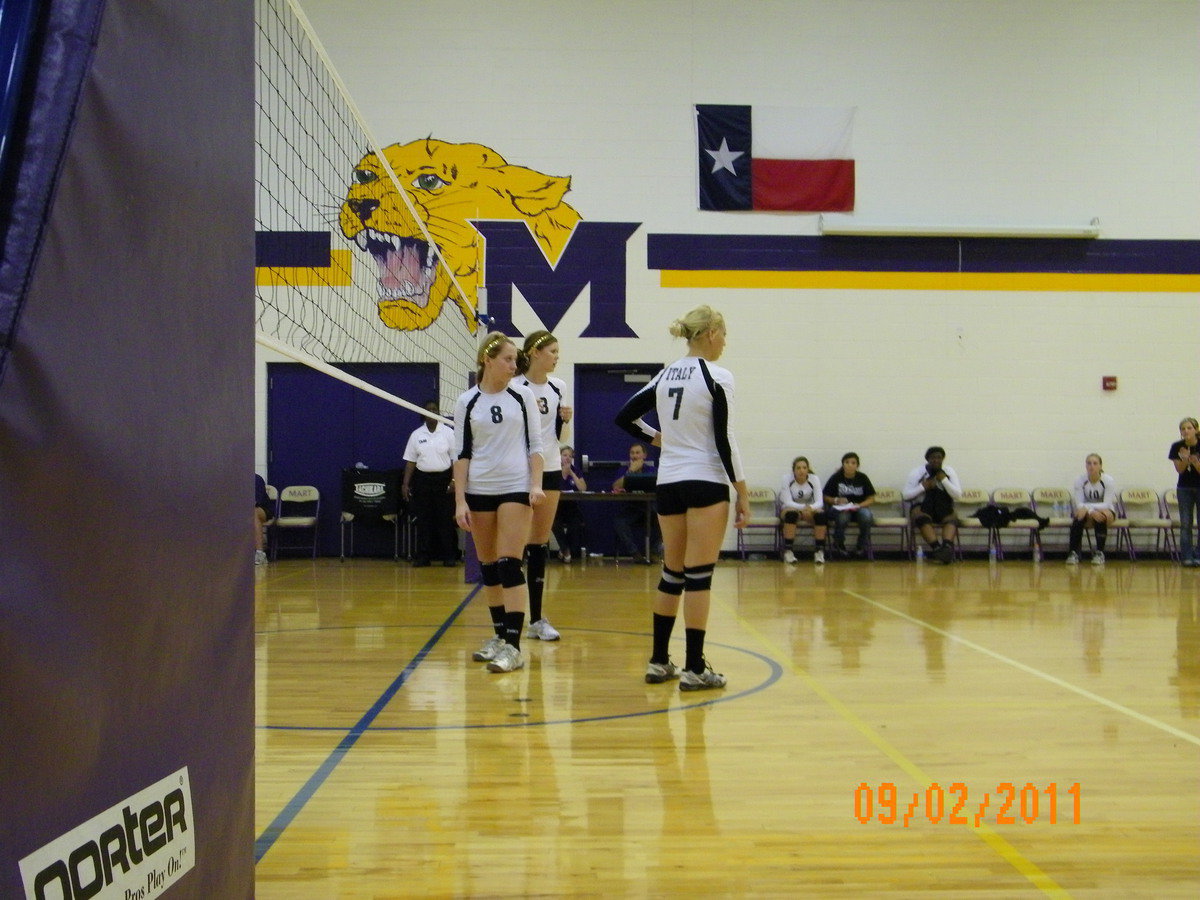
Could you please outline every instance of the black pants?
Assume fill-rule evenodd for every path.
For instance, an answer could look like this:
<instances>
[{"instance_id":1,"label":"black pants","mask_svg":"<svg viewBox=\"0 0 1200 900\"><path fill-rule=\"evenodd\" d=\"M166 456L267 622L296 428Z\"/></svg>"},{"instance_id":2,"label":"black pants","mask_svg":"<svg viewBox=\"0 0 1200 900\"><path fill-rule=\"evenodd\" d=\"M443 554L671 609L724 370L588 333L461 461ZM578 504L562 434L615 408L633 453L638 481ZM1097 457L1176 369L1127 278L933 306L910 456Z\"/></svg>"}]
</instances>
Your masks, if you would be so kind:
<instances>
[{"instance_id":1,"label":"black pants","mask_svg":"<svg viewBox=\"0 0 1200 900\"><path fill-rule=\"evenodd\" d=\"M585 525L580 504L574 501L564 502L560 501L552 527L553 532L561 550L570 553L574 558L579 556L585 541L584 532Z\"/></svg>"},{"instance_id":2,"label":"black pants","mask_svg":"<svg viewBox=\"0 0 1200 900\"><path fill-rule=\"evenodd\" d=\"M453 470L441 472L424 472L416 469L412 475L410 509L415 519L416 533L416 561L427 562L435 558L445 561L458 561L458 539L457 528L454 518L455 506L453 493L449 491Z\"/></svg>"}]
</instances>

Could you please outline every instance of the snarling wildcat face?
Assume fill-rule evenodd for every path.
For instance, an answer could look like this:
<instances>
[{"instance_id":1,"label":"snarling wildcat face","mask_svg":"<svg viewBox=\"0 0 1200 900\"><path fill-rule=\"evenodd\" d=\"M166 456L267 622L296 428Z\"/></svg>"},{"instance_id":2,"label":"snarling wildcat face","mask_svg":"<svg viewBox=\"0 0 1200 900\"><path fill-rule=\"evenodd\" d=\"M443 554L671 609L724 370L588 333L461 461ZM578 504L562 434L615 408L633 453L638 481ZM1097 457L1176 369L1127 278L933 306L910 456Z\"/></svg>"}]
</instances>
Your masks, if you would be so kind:
<instances>
[{"instance_id":1,"label":"snarling wildcat face","mask_svg":"<svg viewBox=\"0 0 1200 900\"><path fill-rule=\"evenodd\" d=\"M356 167L338 220L343 234L372 256L378 267L379 315L387 326L402 330L423 330L436 320L447 297L457 304L472 334L477 330L476 307L483 248L481 236L468 220L525 219L551 264L556 262L580 215L562 200L570 185L570 177L549 176L524 167L509 165L498 153L480 144L453 144L429 138L384 148L386 160L436 247L435 254L376 154L367 154Z\"/></svg>"}]
</instances>

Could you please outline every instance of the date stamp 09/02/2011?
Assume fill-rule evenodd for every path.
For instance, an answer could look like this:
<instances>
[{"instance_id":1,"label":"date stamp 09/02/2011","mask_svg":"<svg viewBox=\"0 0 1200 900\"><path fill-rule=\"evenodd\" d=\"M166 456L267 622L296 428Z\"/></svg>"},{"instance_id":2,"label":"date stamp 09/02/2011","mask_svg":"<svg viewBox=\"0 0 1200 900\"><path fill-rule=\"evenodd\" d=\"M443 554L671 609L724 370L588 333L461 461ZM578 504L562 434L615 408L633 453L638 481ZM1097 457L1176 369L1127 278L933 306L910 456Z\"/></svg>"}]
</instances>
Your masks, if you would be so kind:
<instances>
[{"instance_id":1,"label":"date stamp 09/02/2011","mask_svg":"<svg viewBox=\"0 0 1200 900\"><path fill-rule=\"evenodd\" d=\"M899 824L905 827L922 818L932 824L966 825L978 827L984 824L1006 825L1043 823L1052 824L1081 824L1081 787L1077 781L1060 792L1057 782L1051 782L1043 787L1028 782L1020 786L1011 782L1002 782L985 792L971 791L964 783L956 782L946 787L934 782L923 791L913 791L910 796L902 795L894 782L881 782L876 788L863 781L854 790L854 816L862 825L874 821L887 825Z\"/></svg>"}]
</instances>

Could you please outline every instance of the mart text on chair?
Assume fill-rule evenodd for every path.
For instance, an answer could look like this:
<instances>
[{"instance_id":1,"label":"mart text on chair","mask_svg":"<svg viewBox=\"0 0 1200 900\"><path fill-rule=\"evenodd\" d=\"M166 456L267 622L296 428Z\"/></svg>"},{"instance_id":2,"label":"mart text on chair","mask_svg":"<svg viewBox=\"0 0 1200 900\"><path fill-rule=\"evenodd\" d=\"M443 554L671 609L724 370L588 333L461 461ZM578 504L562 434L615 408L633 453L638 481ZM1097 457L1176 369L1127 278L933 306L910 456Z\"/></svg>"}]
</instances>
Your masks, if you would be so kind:
<instances>
[{"instance_id":1,"label":"mart text on chair","mask_svg":"<svg viewBox=\"0 0 1200 900\"><path fill-rule=\"evenodd\" d=\"M279 549L310 549L312 557L316 558L318 541L319 525L320 493L316 487L308 485L292 485L284 488L279 495L279 512L273 527L272 558L277 558ZM284 534L311 529L311 544L298 544L282 545L281 541Z\"/></svg>"}]
</instances>

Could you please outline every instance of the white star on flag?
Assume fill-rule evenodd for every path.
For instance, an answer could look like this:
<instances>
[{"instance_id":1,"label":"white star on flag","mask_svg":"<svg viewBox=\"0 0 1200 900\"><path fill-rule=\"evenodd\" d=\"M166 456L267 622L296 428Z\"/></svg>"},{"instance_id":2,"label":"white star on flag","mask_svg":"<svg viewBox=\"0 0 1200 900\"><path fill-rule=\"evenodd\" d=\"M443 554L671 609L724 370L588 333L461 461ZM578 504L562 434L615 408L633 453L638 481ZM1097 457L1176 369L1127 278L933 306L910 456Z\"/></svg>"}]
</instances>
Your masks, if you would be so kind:
<instances>
[{"instance_id":1,"label":"white star on flag","mask_svg":"<svg viewBox=\"0 0 1200 900\"><path fill-rule=\"evenodd\" d=\"M705 151L713 158L714 162L712 173L715 173L722 169L726 169L732 174L737 175L732 163L739 157L745 154L743 151L731 151L727 143L727 139L723 137L720 148L716 151L707 149Z\"/></svg>"}]
</instances>

